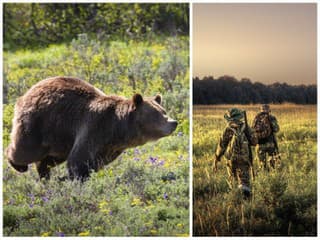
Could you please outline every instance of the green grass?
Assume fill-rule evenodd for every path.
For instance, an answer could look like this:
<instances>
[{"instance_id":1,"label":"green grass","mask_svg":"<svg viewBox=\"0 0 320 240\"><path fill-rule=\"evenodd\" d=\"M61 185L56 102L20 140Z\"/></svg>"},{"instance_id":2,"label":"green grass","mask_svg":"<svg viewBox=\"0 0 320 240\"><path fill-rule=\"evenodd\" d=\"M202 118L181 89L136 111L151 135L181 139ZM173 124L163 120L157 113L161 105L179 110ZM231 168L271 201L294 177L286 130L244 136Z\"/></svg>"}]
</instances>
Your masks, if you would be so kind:
<instances>
[{"instance_id":1,"label":"green grass","mask_svg":"<svg viewBox=\"0 0 320 240\"><path fill-rule=\"evenodd\" d=\"M28 172L22 174L15 171L9 166L4 155L3 172L3 236L187 236L189 232L189 121L188 115L189 95L189 40L185 37L161 38L151 41L104 41L88 38L86 34L68 44L52 45L48 48L30 51L25 49L14 52L4 52L4 100L3 125L3 149L7 147L10 141L14 104L17 98L25 93L33 84L47 77L61 75L78 77L88 81L108 94L115 94L130 97L138 91L145 96L162 94L168 115L178 120L178 129L170 136L134 149L128 149L113 162L100 171L92 174L89 180L82 184L76 181L58 181L59 177L65 176L67 172L65 163L52 169L52 178L48 181L40 181L34 166L30 166Z\"/></svg>"},{"instance_id":2,"label":"green grass","mask_svg":"<svg viewBox=\"0 0 320 240\"><path fill-rule=\"evenodd\" d=\"M271 105L272 113L277 117L280 127L280 131L277 135L281 155L282 167L277 171L267 173L259 170L253 184L253 197L252 201L243 200L240 194L235 190L230 191L226 182L227 173L224 159L220 164L217 174L213 173L213 153L219 138L226 124L223 118L224 112L231 107L227 105L207 106L195 106L193 113L193 217L193 235L219 236L315 236L317 232L317 149L316 106L287 105ZM248 121L253 120L254 115L258 112L259 106L255 105L237 106L247 110ZM257 172L257 161L254 167Z\"/></svg>"},{"instance_id":3,"label":"green grass","mask_svg":"<svg viewBox=\"0 0 320 240\"><path fill-rule=\"evenodd\" d=\"M93 173L88 181L82 184L77 181L58 181L57 177L67 175L65 164L53 169L53 178L48 181L39 181L35 168L31 166L27 173L23 174L17 173L5 163L3 178L3 202L4 227L3 231L5 236L39 236L43 235L56 236L63 234L67 236L76 236L82 233L92 236L144 236L157 235L168 236L187 235L189 230L189 204L188 173L189 175L187 148L188 136L175 135L154 143L150 143L142 147L128 150L115 161L99 172Z\"/></svg>"}]
</instances>

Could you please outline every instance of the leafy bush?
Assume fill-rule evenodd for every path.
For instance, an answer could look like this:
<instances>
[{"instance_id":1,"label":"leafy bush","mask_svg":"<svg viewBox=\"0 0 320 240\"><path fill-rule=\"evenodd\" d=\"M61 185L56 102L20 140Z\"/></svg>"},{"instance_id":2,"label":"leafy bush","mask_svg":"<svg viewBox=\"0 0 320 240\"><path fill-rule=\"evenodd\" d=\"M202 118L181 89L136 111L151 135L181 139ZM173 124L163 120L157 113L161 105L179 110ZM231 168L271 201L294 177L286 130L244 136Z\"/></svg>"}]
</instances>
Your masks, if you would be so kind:
<instances>
[{"instance_id":1,"label":"leafy bush","mask_svg":"<svg viewBox=\"0 0 320 240\"><path fill-rule=\"evenodd\" d=\"M33 48L46 47L52 43L68 42L79 34L83 33L87 33L91 36L104 35L114 38L139 39L145 39L156 34L167 35L165 36L179 34L188 35L189 31L189 3L154 4L136 3L124 3L120 4L110 3L83 3L79 4L69 3L4 3L4 17L4 49L11 50L25 48Z\"/></svg>"}]
</instances>

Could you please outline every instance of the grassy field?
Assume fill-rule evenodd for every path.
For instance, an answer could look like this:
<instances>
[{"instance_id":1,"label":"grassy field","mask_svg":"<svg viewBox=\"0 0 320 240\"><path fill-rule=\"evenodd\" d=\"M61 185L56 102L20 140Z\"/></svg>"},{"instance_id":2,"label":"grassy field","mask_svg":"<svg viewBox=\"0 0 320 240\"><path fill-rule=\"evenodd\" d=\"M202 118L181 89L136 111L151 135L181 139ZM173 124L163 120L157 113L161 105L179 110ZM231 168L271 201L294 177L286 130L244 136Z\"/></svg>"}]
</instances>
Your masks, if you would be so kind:
<instances>
[{"instance_id":1,"label":"grassy field","mask_svg":"<svg viewBox=\"0 0 320 240\"><path fill-rule=\"evenodd\" d=\"M4 52L4 100L3 125L3 149L9 145L14 103L17 98L38 81L47 77L61 75L82 78L99 88L107 94L115 94L130 97L138 91L145 96L153 96L158 93L162 94L165 106L169 116L178 120L177 130L170 136L134 149L129 149L103 170L93 174L83 185L76 181L58 181L57 178L67 174L65 163L53 169L52 180L40 182L34 166L30 166L28 172L24 174L17 173L8 164L4 155L3 170L3 236L189 236L189 115L188 111L189 97L189 41L187 37L162 37L141 41L123 41L119 40L105 41L90 38L84 33L68 44L51 45L47 48L31 51L26 49L15 52Z\"/></svg>"},{"instance_id":2,"label":"grassy field","mask_svg":"<svg viewBox=\"0 0 320 240\"><path fill-rule=\"evenodd\" d=\"M27 174L17 173L5 163L3 178L3 198L4 236L138 236L150 236L154 235L173 236L188 236L189 228L189 193L188 177L189 173L187 149L188 137L180 133L154 143L150 143L140 148L128 150L118 159L103 170L93 174L89 180L83 184L76 181L59 182L56 178L66 174L65 166L58 167L53 170L53 178L49 181L39 181L35 168L31 166Z\"/></svg>"},{"instance_id":3,"label":"grassy field","mask_svg":"<svg viewBox=\"0 0 320 240\"><path fill-rule=\"evenodd\" d=\"M316 106L312 105L307 106L287 104L283 105L271 105L272 113L277 117L280 127L280 131L277 135L281 156L282 164L279 170L268 173L262 171L258 172L257 161L253 162L257 175L253 183L253 197L252 201L243 200L236 190L229 191L226 179L227 173L224 159L220 163L217 174L213 173L213 154L218 140L226 124L223 116L225 111L232 106L225 105L207 106L195 106L193 112L193 222L193 235L204 236L250 236L254 235L275 236L315 236L317 232L317 115ZM250 124L259 109L259 105L238 105L237 107L247 110L247 116Z\"/></svg>"}]
</instances>

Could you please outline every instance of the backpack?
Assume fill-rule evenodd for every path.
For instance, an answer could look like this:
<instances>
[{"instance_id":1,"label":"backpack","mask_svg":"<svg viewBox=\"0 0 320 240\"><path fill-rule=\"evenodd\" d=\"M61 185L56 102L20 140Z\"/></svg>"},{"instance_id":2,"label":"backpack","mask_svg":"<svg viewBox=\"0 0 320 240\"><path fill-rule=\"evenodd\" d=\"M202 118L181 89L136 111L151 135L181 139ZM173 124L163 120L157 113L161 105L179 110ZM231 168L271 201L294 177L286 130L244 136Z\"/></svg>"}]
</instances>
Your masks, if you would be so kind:
<instances>
[{"instance_id":1,"label":"backpack","mask_svg":"<svg viewBox=\"0 0 320 240\"><path fill-rule=\"evenodd\" d=\"M268 138L272 133L272 128L271 123L269 118L269 114L265 113L259 113L255 118L253 124L253 128L256 133L256 135L258 139L259 140Z\"/></svg>"},{"instance_id":2,"label":"backpack","mask_svg":"<svg viewBox=\"0 0 320 240\"><path fill-rule=\"evenodd\" d=\"M249 155L249 143L246 135L244 131L245 129L245 124L244 124L237 128L228 127L233 133L232 137L227 147L225 155L226 158L232 161L236 161L236 160L241 158L246 159Z\"/></svg>"}]
</instances>

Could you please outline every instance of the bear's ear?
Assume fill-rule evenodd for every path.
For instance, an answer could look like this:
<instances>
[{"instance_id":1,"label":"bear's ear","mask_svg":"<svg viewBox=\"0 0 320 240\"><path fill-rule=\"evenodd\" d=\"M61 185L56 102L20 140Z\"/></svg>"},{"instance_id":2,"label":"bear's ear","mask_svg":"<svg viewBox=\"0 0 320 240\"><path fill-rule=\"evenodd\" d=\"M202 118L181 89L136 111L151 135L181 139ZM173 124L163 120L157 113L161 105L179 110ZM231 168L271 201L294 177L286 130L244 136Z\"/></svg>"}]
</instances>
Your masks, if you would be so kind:
<instances>
[{"instance_id":1,"label":"bear's ear","mask_svg":"<svg viewBox=\"0 0 320 240\"><path fill-rule=\"evenodd\" d=\"M158 94L157 94L154 99L158 104L161 104L162 98L162 96Z\"/></svg>"},{"instance_id":2,"label":"bear's ear","mask_svg":"<svg viewBox=\"0 0 320 240\"><path fill-rule=\"evenodd\" d=\"M142 101L143 103L143 99L142 95L138 94L135 94L133 97L133 102L135 106L137 106L141 105Z\"/></svg>"}]
</instances>

